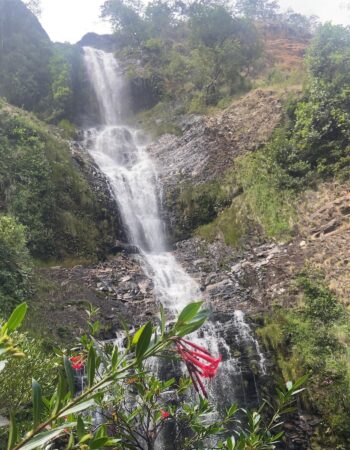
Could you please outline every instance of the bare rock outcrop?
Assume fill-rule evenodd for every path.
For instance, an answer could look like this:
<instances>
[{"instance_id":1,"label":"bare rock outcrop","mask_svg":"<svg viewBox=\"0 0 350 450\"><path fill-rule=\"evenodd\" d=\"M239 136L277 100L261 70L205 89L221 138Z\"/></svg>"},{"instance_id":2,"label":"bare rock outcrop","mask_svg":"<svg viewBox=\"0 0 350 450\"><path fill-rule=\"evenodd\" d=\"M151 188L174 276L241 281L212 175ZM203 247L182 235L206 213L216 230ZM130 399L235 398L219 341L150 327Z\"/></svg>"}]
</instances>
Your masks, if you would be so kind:
<instances>
[{"instance_id":1,"label":"bare rock outcrop","mask_svg":"<svg viewBox=\"0 0 350 450\"><path fill-rule=\"evenodd\" d=\"M258 89L249 93L226 109L212 117L192 116L183 124L183 136L164 135L154 144L149 147L149 154L158 166L159 180L163 194L164 209L166 213L166 220L171 240L174 241L188 237L192 230L185 223L177 205L181 192L211 182L220 181L228 170L232 169L235 158L256 150L267 143L275 129L282 119L283 113L282 103L283 99L283 93L269 89Z\"/></svg>"},{"instance_id":2,"label":"bare rock outcrop","mask_svg":"<svg viewBox=\"0 0 350 450\"><path fill-rule=\"evenodd\" d=\"M283 114L281 100L281 94L271 90L258 89L249 93L226 109L213 117L194 116L184 124L182 136L165 135L149 148L150 155L156 162L158 166L160 177L166 189L176 182L185 180L197 183L206 182L221 176L232 164L235 158L257 149L266 143L271 136L275 128L280 122Z\"/></svg>"},{"instance_id":3,"label":"bare rock outcrop","mask_svg":"<svg viewBox=\"0 0 350 450\"><path fill-rule=\"evenodd\" d=\"M349 250L350 244L350 196L348 184L326 183L316 191L310 191L305 194L305 199L299 210L299 217L301 217L300 231L303 239L302 244L302 249L309 264L323 272L326 280L329 285L347 305L350 305L350 254Z\"/></svg>"}]
</instances>

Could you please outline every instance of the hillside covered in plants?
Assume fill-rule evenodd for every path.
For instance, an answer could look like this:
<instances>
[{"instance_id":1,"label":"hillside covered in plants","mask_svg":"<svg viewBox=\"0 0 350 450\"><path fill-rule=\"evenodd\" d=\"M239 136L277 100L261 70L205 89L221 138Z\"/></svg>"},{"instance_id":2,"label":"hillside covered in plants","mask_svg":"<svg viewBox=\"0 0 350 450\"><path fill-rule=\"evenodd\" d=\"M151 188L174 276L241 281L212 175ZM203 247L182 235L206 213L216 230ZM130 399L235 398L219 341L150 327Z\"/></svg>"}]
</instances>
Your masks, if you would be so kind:
<instances>
[{"instance_id":1,"label":"hillside covered in plants","mask_svg":"<svg viewBox=\"0 0 350 450\"><path fill-rule=\"evenodd\" d=\"M81 449L234 449L347 450L350 445L350 309L350 28L280 8L279 2L264 0L158 0L150 1L108 0L102 3L99 14L114 29L112 34L87 33L77 44L52 42L40 22L40 1L0 0L0 448L11 450L44 448Z\"/></svg>"}]
</instances>

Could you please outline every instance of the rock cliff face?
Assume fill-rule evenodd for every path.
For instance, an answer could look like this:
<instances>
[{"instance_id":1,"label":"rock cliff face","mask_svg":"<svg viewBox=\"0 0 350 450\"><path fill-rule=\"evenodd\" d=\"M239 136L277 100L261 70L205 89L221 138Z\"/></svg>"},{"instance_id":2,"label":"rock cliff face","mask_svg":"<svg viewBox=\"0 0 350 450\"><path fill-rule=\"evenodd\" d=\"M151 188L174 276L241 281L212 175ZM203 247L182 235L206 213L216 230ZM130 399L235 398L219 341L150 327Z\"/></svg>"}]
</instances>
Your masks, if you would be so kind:
<instances>
[{"instance_id":1,"label":"rock cliff face","mask_svg":"<svg viewBox=\"0 0 350 450\"><path fill-rule=\"evenodd\" d=\"M149 148L150 155L156 163L163 192L164 209L171 239L175 240L179 237L187 237L192 230L184 225L183 219L178 213L177 202L183 188L190 189L211 182L222 180L225 173L233 166L235 158L257 149L267 142L282 118L282 101L283 95L278 91L259 89L249 93L226 109L213 117L202 117L194 116L184 123L182 136L165 135Z\"/></svg>"},{"instance_id":2,"label":"rock cliff face","mask_svg":"<svg viewBox=\"0 0 350 450\"><path fill-rule=\"evenodd\" d=\"M103 50L109 52L114 52L117 48L116 40L112 34L107 34L101 35L93 32L89 32L83 36L81 40L77 44L78 46L85 47L83 46L91 47Z\"/></svg>"},{"instance_id":3,"label":"rock cliff face","mask_svg":"<svg viewBox=\"0 0 350 450\"><path fill-rule=\"evenodd\" d=\"M121 221L116 200L113 195L107 179L94 162L84 145L83 140L71 142L71 150L73 158L80 171L88 182L92 189L99 213L98 219L100 223L105 223L105 228L106 238L104 251L108 253L113 249L116 240L120 240L125 241L125 235L123 229L123 225Z\"/></svg>"},{"instance_id":4,"label":"rock cliff face","mask_svg":"<svg viewBox=\"0 0 350 450\"><path fill-rule=\"evenodd\" d=\"M221 176L230 166L236 157L257 149L267 142L282 116L281 96L271 90L264 90L260 89L250 93L233 104L227 109L213 117L193 117L183 125L183 135L179 137L168 135L161 137L158 142L150 147L149 152L151 156L157 163L161 180L166 189L180 181L186 180L195 183L207 182Z\"/></svg>"}]
</instances>

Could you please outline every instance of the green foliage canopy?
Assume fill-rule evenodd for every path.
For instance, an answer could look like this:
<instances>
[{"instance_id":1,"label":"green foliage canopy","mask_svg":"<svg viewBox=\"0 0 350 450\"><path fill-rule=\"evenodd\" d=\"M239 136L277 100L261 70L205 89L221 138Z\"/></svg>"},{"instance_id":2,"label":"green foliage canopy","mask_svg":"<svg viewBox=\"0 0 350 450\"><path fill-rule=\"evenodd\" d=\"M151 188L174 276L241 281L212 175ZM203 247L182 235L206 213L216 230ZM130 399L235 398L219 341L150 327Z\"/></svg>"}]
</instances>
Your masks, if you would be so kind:
<instances>
[{"instance_id":1,"label":"green foliage canopy","mask_svg":"<svg viewBox=\"0 0 350 450\"><path fill-rule=\"evenodd\" d=\"M159 99L165 102L175 101L185 104L185 109L191 112L198 112L206 106L215 104L226 95L231 95L245 87L247 76L263 52L259 35L252 22L240 17L235 17L226 3L219 0L203 0L193 1L186 4L164 0L156 0L143 7L124 0L107 0L103 6L102 15L110 20L114 26L118 43L122 43L118 58L126 63L131 78L139 77L149 80Z\"/></svg>"},{"instance_id":2,"label":"green foliage canopy","mask_svg":"<svg viewBox=\"0 0 350 450\"><path fill-rule=\"evenodd\" d=\"M307 55L307 62L309 73L309 85L304 100L299 103L295 110L295 124L290 134L290 143L293 149L288 158L301 168L300 175L304 176L309 172L313 172L322 177L333 176L348 178L348 167L350 163L350 104L349 100L350 86L350 29L345 27L326 24L320 27L313 40Z\"/></svg>"}]
</instances>

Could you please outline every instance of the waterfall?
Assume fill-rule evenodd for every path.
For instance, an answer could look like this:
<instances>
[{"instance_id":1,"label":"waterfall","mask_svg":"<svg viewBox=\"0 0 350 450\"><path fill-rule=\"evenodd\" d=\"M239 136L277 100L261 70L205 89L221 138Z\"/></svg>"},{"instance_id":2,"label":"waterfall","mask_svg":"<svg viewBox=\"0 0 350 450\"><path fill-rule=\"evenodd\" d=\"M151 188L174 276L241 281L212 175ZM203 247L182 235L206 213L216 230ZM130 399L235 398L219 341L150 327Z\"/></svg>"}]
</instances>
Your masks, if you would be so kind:
<instances>
[{"instance_id":1,"label":"waterfall","mask_svg":"<svg viewBox=\"0 0 350 450\"><path fill-rule=\"evenodd\" d=\"M108 178L125 227L129 242L139 248L145 271L153 280L157 300L161 302L169 313L174 315L181 311L185 305L202 297L199 286L186 272L167 248L165 236L164 224L161 218L159 200L159 187L156 170L146 150L147 140L143 132L123 124L123 98L125 85L121 71L113 55L91 48L84 48L84 55L87 71L98 101L103 126L87 130L88 149L100 169ZM230 348L223 336L223 324L210 322L199 332L190 338L207 347L214 354L223 353L223 361L221 369L217 377L209 387L210 396L221 406L228 405L243 396L236 391L245 395L247 383L242 381L242 369L237 358L232 357ZM232 321L228 322L226 333L227 335L237 326L241 331L238 336L251 342L251 331L241 315L237 313ZM259 348L254 344L256 351L261 353Z\"/></svg>"},{"instance_id":2,"label":"waterfall","mask_svg":"<svg viewBox=\"0 0 350 450\"><path fill-rule=\"evenodd\" d=\"M171 253L167 251L165 238L164 227L159 210L159 196L157 190L157 174L153 164L146 151L147 139L142 132L122 124L122 109L124 82L117 63L112 54L90 48L84 48L85 60L91 82L97 97L101 113L101 117L105 125L100 129L89 129L89 138L93 140L93 144L90 148L90 153L101 170L109 180L127 232L129 241L140 249L146 263L145 270L153 280L158 298L168 310L177 313L187 304L199 297L199 287L177 262Z\"/></svg>"}]
</instances>

